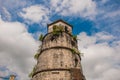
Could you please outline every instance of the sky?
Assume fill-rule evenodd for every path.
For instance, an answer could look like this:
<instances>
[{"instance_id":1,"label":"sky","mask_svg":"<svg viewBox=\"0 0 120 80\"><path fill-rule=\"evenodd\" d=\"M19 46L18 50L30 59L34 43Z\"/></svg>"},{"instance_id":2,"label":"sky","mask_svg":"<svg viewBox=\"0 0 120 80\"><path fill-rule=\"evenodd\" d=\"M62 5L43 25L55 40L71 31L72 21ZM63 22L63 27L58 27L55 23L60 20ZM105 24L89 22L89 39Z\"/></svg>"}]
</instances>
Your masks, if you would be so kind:
<instances>
[{"instance_id":1,"label":"sky","mask_svg":"<svg viewBox=\"0 0 120 80\"><path fill-rule=\"evenodd\" d=\"M28 76L36 62L33 57L35 53L36 53L41 42L37 41L40 34L46 34L47 32L47 24L49 24L56 20L61 19L67 22L73 26L73 35L77 35L78 43L78 48L83 54L81 64L82 62L83 72L86 78L86 80L120 80L120 75L119 77L120 71L120 24L120 0L0 0L0 77L8 77L12 74L16 75L16 80L30 80ZM1 78L0 78L0 80L6 80Z\"/></svg>"}]
</instances>

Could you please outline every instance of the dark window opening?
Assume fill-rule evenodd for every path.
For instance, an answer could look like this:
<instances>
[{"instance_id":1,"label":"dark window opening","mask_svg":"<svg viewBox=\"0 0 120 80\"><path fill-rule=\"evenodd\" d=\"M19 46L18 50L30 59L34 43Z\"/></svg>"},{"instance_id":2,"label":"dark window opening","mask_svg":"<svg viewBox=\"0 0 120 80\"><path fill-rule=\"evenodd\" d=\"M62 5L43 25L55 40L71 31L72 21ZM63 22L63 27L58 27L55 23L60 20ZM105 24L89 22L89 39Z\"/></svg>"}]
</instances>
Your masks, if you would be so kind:
<instances>
[{"instance_id":1,"label":"dark window opening","mask_svg":"<svg viewBox=\"0 0 120 80\"><path fill-rule=\"evenodd\" d=\"M52 74L59 74L59 72L52 72Z\"/></svg>"},{"instance_id":2,"label":"dark window opening","mask_svg":"<svg viewBox=\"0 0 120 80\"><path fill-rule=\"evenodd\" d=\"M75 59L75 67L76 67L78 63L78 59L76 57Z\"/></svg>"},{"instance_id":3,"label":"dark window opening","mask_svg":"<svg viewBox=\"0 0 120 80\"><path fill-rule=\"evenodd\" d=\"M65 26L65 32L69 33L67 32L69 32L67 26Z\"/></svg>"},{"instance_id":4,"label":"dark window opening","mask_svg":"<svg viewBox=\"0 0 120 80\"><path fill-rule=\"evenodd\" d=\"M72 46L75 46L75 42L73 41L71 41Z\"/></svg>"}]
</instances>

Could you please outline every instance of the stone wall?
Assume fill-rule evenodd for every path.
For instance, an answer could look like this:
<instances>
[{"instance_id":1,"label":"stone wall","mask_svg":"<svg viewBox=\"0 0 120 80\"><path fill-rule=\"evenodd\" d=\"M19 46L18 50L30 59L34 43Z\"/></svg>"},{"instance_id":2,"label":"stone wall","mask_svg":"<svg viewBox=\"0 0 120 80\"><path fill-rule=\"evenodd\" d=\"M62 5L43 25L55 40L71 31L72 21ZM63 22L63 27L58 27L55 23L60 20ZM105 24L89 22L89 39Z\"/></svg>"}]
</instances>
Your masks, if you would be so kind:
<instances>
[{"instance_id":1,"label":"stone wall","mask_svg":"<svg viewBox=\"0 0 120 80\"><path fill-rule=\"evenodd\" d=\"M62 26L65 32L65 26L70 34L71 32L72 34L72 27L64 23L60 22L59 22L57 23L56 23L53 25L48 26L48 33L52 32L53 30L53 26L55 25Z\"/></svg>"},{"instance_id":2,"label":"stone wall","mask_svg":"<svg viewBox=\"0 0 120 80\"><path fill-rule=\"evenodd\" d=\"M55 24L48 27L48 34L46 34L42 41L42 44L39 51L39 56L37 62L37 66L36 64L35 69L32 80L85 80L81 78L84 76L82 75L81 58L78 50L77 41L71 34L72 32L72 28L68 25L61 22L57 22L59 23L55 23ZM67 25L68 32L64 31L66 30L61 31L58 33L53 33L53 26L56 25L62 25L63 28L64 26L64 30ZM75 78L75 77L77 76L77 78L76 79L72 79ZM77 73L79 75L74 75ZM78 70L77 72L74 70Z\"/></svg>"},{"instance_id":3,"label":"stone wall","mask_svg":"<svg viewBox=\"0 0 120 80\"><path fill-rule=\"evenodd\" d=\"M73 49L74 47L74 49L78 49L77 46L77 41L73 39L73 37L71 35L64 32L63 32L58 36L53 36L53 34L52 33L47 35L44 39L43 41L42 48L43 49L54 47L59 46L65 47Z\"/></svg>"},{"instance_id":4,"label":"stone wall","mask_svg":"<svg viewBox=\"0 0 120 80\"><path fill-rule=\"evenodd\" d=\"M49 71L36 74L33 78L33 80L71 80L71 75L69 71L61 71L57 70L59 71Z\"/></svg>"},{"instance_id":5,"label":"stone wall","mask_svg":"<svg viewBox=\"0 0 120 80\"><path fill-rule=\"evenodd\" d=\"M80 59L78 55L73 53L68 49L60 48L61 49L53 48L55 49L51 49L43 51L40 55L38 59L38 62L36 67L36 71L46 70L47 69L68 69L76 67L76 68L80 68L81 67L80 60ZM78 60L77 62L75 61Z\"/></svg>"}]
</instances>

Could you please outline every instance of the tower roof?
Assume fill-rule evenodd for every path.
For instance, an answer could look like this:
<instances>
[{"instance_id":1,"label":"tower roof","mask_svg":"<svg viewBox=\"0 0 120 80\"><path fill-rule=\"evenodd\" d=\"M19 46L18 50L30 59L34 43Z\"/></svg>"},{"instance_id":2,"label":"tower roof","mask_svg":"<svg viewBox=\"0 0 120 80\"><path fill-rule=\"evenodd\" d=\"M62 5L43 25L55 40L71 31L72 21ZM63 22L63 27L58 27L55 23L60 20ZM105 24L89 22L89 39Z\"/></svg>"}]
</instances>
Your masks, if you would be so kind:
<instances>
[{"instance_id":1,"label":"tower roof","mask_svg":"<svg viewBox=\"0 0 120 80\"><path fill-rule=\"evenodd\" d=\"M61 19L54 21L53 23L47 24L48 27L56 23L61 22L71 27L74 27L70 24L69 24L63 20Z\"/></svg>"}]
</instances>

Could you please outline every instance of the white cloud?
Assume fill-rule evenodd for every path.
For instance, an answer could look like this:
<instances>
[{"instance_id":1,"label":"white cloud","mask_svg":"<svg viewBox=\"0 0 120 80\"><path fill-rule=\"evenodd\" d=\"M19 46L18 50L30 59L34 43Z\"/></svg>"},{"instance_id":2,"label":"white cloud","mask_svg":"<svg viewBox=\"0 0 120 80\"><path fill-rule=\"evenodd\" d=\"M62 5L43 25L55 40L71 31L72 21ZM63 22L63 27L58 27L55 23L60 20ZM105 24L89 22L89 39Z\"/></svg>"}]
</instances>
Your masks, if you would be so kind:
<instances>
[{"instance_id":1,"label":"white cloud","mask_svg":"<svg viewBox=\"0 0 120 80\"><path fill-rule=\"evenodd\" d=\"M8 10L4 7L2 7L1 11L2 9L1 14L4 16L3 19L9 21L11 20L11 15Z\"/></svg>"},{"instance_id":2,"label":"white cloud","mask_svg":"<svg viewBox=\"0 0 120 80\"><path fill-rule=\"evenodd\" d=\"M87 80L120 80L120 75L119 77L120 71L120 48L119 50L120 46L120 41L116 40L113 40L116 38L111 35L104 32L97 33L91 36L89 36L85 33L83 32L78 35L79 43L78 41L79 51L80 49L83 54L84 52L84 56L82 58L83 71ZM110 43L108 42L113 41Z\"/></svg>"},{"instance_id":3,"label":"white cloud","mask_svg":"<svg viewBox=\"0 0 120 80\"><path fill-rule=\"evenodd\" d=\"M118 10L116 10L116 11L108 13L107 13L102 17L107 18L114 18L120 16L120 11Z\"/></svg>"},{"instance_id":4,"label":"white cloud","mask_svg":"<svg viewBox=\"0 0 120 80\"><path fill-rule=\"evenodd\" d=\"M8 76L9 75L9 71L7 69L5 70L4 71L5 67L6 66L1 66L0 64L0 77Z\"/></svg>"},{"instance_id":5,"label":"white cloud","mask_svg":"<svg viewBox=\"0 0 120 80\"><path fill-rule=\"evenodd\" d=\"M17 74L16 73L11 71L7 68L5 67L7 66L4 66L0 65L0 80L7 79L9 79L10 75L16 75L17 76ZM15 78L17 79L18 77Z\"/></svg>"},{"instance_id":6,"label":"white cloud","mask_svg":"<svg viewBox=\"0 0 120 80\"><path fill-rule=\"evenodd\" d=\"M120 36L119 34L120 32L120 26L119 28L120 22L119 24L120 18L119 19L120 15L120 11L119 10L111 11L113 10L109 11L105 9L100 9L99 12L100 13L96 16L100 16L98 18L94 20L94 23L97 25L95 25L98 30L105 31L111 33L115 36L118 36L119 40L120 39L119 35Z\"/></svg>"},{"instance_id":7,"label":"white cloud","mask_svg":"<svg viewBox=\"0 0 120 80\"><path fill-rule=\"evenodd\" d=\"M30 0L0 0L0 8L4 7L8 9L14 9L26 6L27 5L31 4Z\"/></svg>"},{"instance_id":8,"label":"white cloud","mask_svg":"<svg viewBox=\"0 0 120 80\"><path fill-rule=\"evenodd\" d=\"M114 38L114 36L109 34L106 32L98 32L100 33L96 33L95 35L98 40L109 41L109 40L113 40Z\"/></svg>"},{"instance_id":9,"label":"white cloud","mask_svg":"<svg viewBox=\"0 0 120 80\"><path fill-rule=\"evenodd\" d=\"M32 68L35 63L34 58L33 60L33 56L37 48L38 44L38 42L36 42L33 38L27 31L24 24L17 22L6 22L1 19L0 20L0 63L2 66L6 66L11 71L15 72L20 78L20 80L29 80L28 75L28 74L32 69Z\"/></svg>"},{"instance_id":10,"label":"white cloud","mask_svg":"<svg viewBox=\"0 0 120 80\"><path fill-rule=\"evenodd\" d=\"M104 5L108 0L101 0L101 1Z\"/></svg>"},{"instance_id":11,"label":"white cloud","mask_svg":"<svg viewBox=\"0 0 120 80\"><path fill-rule=\"evenodd\" d=\"M111 0L102 0L98 1L96 0L97 6L97 10L98 12L96 16L96 19L94 19L95 27L99 30L108 32L114 35L114 36L118 36L119 40L120 38L120 34L119 36L120 30L120 26L119 28L120 22L120 17L119 19L120 15L120 11L118 5L119 7L119 3L117 1Z\"/></svg>"},{"instance_id":12,"label":"white cloud","mask_svg":"<svg viewBox=\"0 0 120 80\"><path fill-rule=\"evenodd\" d=\"M20 16L21 16L27 21L31 23L40 23L45 25L47 21L48 23L49 21L49 16L48 18L49 12L49 10L43 6L41 5L35 5L25 8L23 8L23 12L20 12Z\"/></svg>"},{"instance_id":13,"label":"white cloud","mask_svg":"<svg viewBox=\"0 0 120 80\"><path fill-rule=\"evenodd\" d=\"M79 16L88 18L93 19L91 18L95 17L96 13L96 3L94 1L90 0L51 0L50 5L51 3L51 7L54 12L54 9L57 13L62 15L63 16Z\"/></svg>"}]
</instances>

